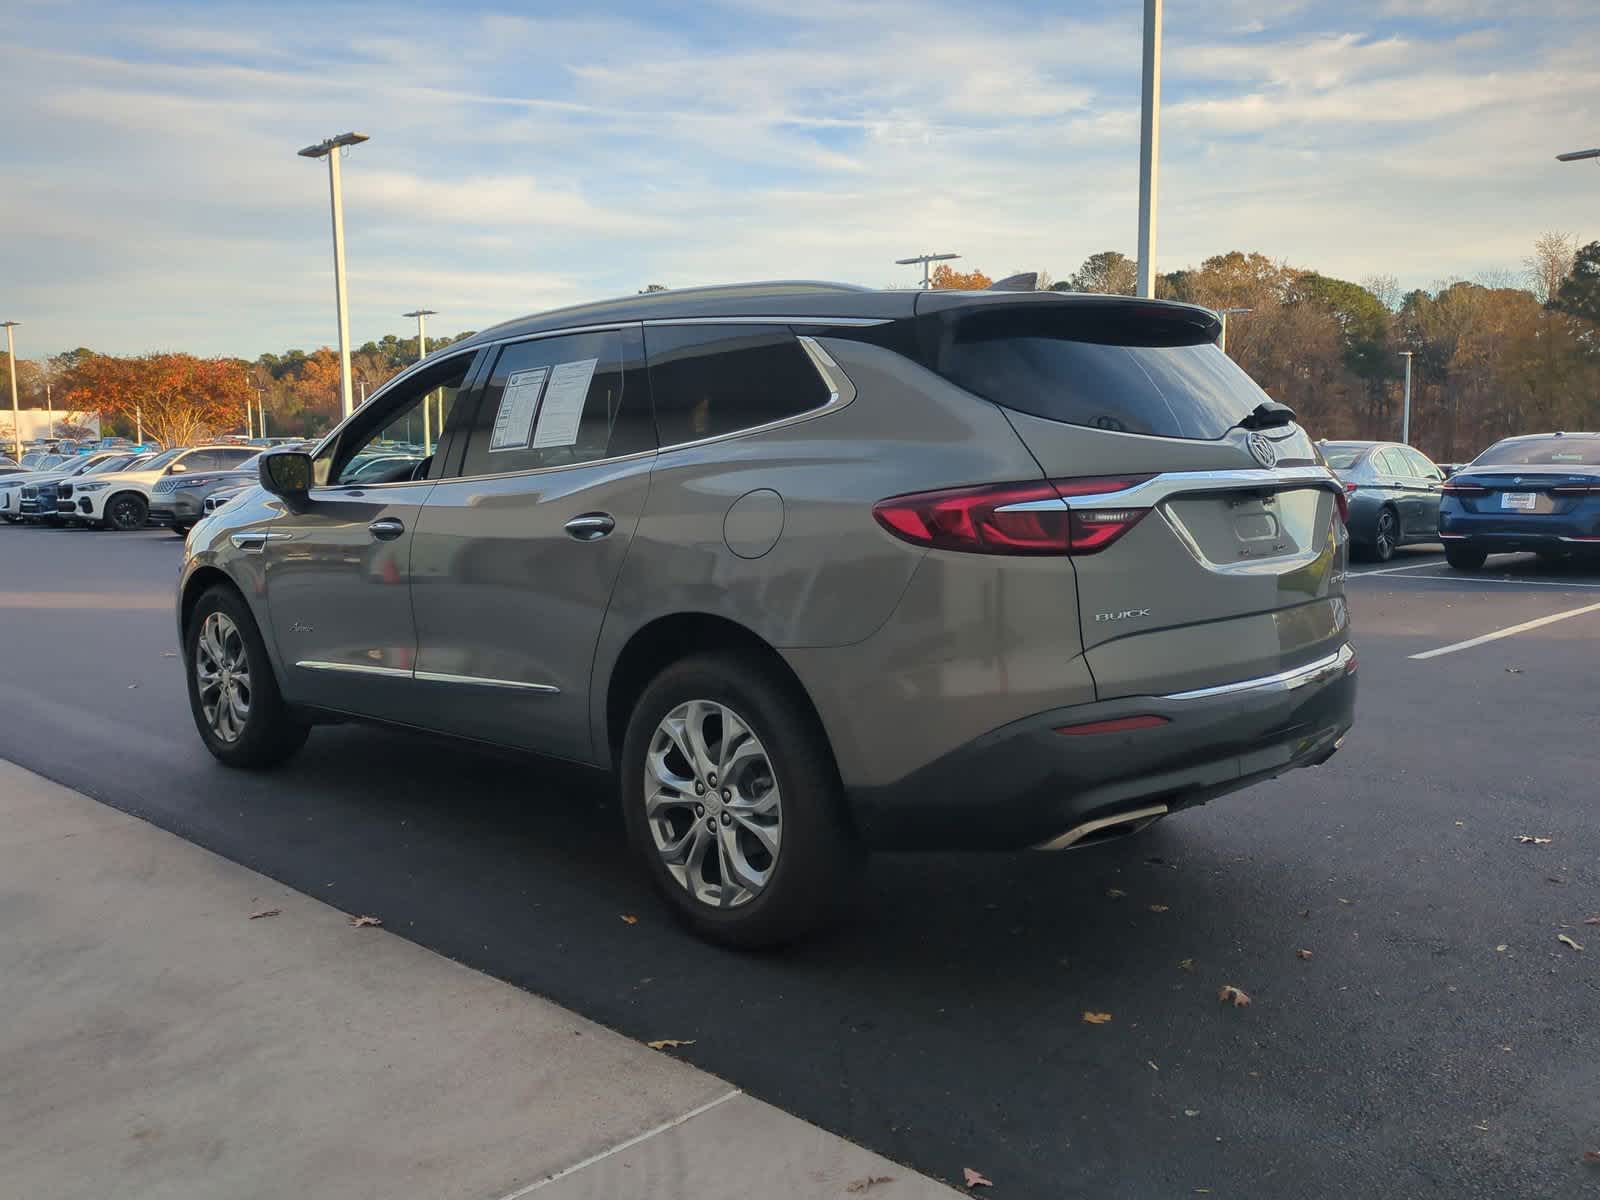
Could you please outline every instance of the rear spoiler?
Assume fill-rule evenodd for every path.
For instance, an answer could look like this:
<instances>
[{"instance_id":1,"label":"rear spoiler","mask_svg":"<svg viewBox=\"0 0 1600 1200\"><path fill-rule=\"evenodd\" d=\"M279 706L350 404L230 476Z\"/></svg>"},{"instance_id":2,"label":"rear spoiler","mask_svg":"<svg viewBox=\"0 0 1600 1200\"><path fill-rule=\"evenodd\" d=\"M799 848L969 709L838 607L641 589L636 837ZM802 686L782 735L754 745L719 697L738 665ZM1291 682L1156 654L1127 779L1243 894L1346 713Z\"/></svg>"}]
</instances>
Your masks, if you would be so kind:
<instances>
[{"instance_id":1,"label":"rear spoiler","mask_svg":"<svg viewBox=\"0 0 1600 1200\"><path fill-rule=\"evenodd\" d=\"M960 326L960 338L1004 336L1044 336L1105 344L1153 347L1195 345L1216 341L1222 329L1219 317L1209 309L1185 303L1100 294L1027 291L998 291L992 288L986 292L924 291L916 295L916 317L945 326Z\"/></svg>"}]
</instances>

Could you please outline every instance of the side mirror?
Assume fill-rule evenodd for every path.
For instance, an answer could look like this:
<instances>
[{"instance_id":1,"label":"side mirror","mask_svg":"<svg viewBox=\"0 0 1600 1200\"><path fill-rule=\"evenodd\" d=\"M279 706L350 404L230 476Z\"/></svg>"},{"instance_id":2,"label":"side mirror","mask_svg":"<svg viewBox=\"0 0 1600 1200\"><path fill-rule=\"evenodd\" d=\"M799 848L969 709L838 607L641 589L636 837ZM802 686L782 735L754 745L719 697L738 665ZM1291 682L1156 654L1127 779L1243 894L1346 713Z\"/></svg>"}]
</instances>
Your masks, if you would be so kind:
<instances>
[{"instance_id":1,"label":"side mirror","mask_svg":"<svg viewBox=\"0 0 1600 1200\"><path fill-rule=\"evenodd\" d=\"M312 484L313 474L311 457L307 454L295 451L275 451L263 455L258 464L259 483L266 491L292 502L304 500Z\"/></svg>"},{"instance_id":2,"label":"side mirror","mask_svg":"<svg viewBox=\"0 0 1600 1200\"><path fill-rule=\"evenodd\" d=\"M187 473L188 468L183 462L175 462L166 470L168 475Z\"/></svg>"}]
</instances>

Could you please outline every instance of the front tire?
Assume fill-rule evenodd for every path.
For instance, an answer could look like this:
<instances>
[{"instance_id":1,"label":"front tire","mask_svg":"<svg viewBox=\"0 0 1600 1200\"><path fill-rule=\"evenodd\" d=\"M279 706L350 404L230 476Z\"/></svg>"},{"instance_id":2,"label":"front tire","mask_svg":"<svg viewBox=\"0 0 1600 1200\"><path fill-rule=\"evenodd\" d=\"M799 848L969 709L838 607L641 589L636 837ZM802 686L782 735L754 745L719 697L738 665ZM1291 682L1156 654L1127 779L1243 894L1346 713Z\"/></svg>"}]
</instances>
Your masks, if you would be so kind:
<instances>
[{"instance_id":1,"label":"front tire","mask_svg":"<svg viewBox=\"0 0 1600 1200\"><path fill-rule=\"evenodd\" d=\"M186 538L193 526L190 524L185 524L174 522L170 527L172 532L181 539Z\"/></svg>"},{"instance_id":2,"label":"front tire","mask_svg":"<svg viewBox=\"0 0 1600 1200\"><path fill-rule=\"evenodd\" d=\"M777 672L728 653L689 658L665 669L646 689L634 707L623 744L621 778L624 819L632 847L667 904L699 936L726 945L752 949L785 943L814 930L843 909L855 891L861 853L846 815L842 786L824 734L794 683Z\"/></svg>"},{"instance_id":3,"label":"front tire","mask_svg":"<svg viewBox=\"0 0 1600 1200\"><path fill-rule=\"evenodd\" d=\"M141 495L129 492L114 496L107 502L104 524L106 528L122 532L138 530L145 526L148 514L148 504Z\"/></svg>"},{"instance_id":4,"label":"front tire","mask_svg":"<svg viewBox=\"0 0 1600 1200\"><path fill-rule=\"evenodd\" d=\"M1461 570L1478 570L1486 563L1487 549L1469 544L1457 543L1447 543L1445 547L1445 557L1448 564L1453 568Z\"/></svg>"},{"instance_id":5,"label":"front tire","mask_svg":"<svg viewBox=\"0 0 1600 1200\"><path fill-rule=\"evenodd\" d=\"M274 766L290 758L305 741L310 728L291 714L281 697L260 632L243 599L229 587L218 585L205 592L196 604L184 632L184 661L192 715L202 740L215 758L230 767L257 768Z\"/></svg>"}]
</instances>

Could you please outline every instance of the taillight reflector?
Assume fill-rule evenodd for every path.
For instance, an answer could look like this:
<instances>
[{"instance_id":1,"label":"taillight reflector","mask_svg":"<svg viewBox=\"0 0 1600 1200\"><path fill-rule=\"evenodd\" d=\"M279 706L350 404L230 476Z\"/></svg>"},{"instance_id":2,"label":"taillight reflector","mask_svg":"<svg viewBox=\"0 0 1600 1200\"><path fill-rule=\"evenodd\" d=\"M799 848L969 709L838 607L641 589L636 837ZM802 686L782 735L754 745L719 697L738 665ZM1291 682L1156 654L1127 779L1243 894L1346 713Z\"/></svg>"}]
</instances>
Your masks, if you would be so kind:
<instances>
[{"instance_id":1,"label":"taillight reflector","mask_svg":"<svg viewBox=\"0 0 1600 1200\"><path fill-rule=\"evenodd\" d=\"M1600 486L1581 484L1562 484L1549 488L1551 496L1583 496L1591 494L1600 493Z\"/></svg>"},{"instance_id":2,"label":"taillight reflector","mask_svg":"<svg viewBox=\"0 0 1600 1200\"><path fill-rule=\"evenodd\" d=\"M1055 733L1070 736L1077 736L1123 732L1161 726L1169 723L1169 719L1160 715L1148 714L1093 722L1056 728Z\"/></svg>"},{"instance_id":3,"label":"taillight reflector","mask_svg":"<svg viewBox=\"0 0 1600 1200\"><path fill-rule=\"evenodd\" d=\"M1492 490L1484 485L1474 483L1451 480L1444 483L1441 489L1443 493L1455 495L1478 496L1486 495Z\"/></svg>"},{"instance_id":4,"label":"taillight reflector","mask_svg":"<svg viewBox=\"0 0 1600 1200\"><path fill-rule=\"evenodd\" d=\"M910 543L936 549L1000 555L1056 555L1096 553L1114 542L1140 521L1149 510L1140 508L1094 508L1070 509L1064 501L1071 497L1098 496L1128 490L1150 476L1101 477L978 486L912 494L887 499L874 506L873 516L888 532Z\"/></svg>"}]
</instances>

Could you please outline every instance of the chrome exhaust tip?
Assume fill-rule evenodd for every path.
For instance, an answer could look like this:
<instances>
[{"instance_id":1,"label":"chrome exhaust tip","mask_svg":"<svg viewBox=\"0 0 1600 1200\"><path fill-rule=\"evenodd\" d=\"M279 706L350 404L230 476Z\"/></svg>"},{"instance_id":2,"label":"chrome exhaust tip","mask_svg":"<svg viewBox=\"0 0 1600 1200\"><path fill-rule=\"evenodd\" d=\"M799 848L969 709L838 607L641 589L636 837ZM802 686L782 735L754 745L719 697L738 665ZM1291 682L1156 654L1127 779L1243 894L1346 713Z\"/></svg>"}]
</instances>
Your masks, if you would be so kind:
<instances>
[{"instance_id":1,"label":"chrome exhaust tip","mask_svg":"<svg viewBox=\"0 0 1600 1200\"><path fill-rule=\"evenodd\" d=\"M1035 850L1050 851L1064 850L1088 842L1097 842L1138 832L1169 813L1168 805L1158 804L1088 821L1070 828L1058 836L1035 846Z\"/></svg>"}]
</instances>

